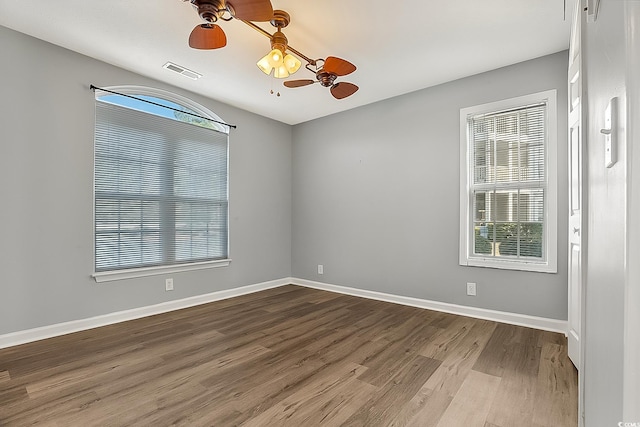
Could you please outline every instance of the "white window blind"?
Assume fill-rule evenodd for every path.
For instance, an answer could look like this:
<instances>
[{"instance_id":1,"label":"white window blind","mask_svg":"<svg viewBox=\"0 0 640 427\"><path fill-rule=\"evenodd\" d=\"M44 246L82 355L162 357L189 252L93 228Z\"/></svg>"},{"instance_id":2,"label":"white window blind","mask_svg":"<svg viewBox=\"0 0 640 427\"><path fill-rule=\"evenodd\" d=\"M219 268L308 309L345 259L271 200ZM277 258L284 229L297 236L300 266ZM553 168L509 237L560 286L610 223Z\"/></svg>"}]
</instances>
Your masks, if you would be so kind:
<instances>
[{"instance_id":1,"label":"white window blind","mask_svg":"<svg viewBox=\"0 0 640 427\"><path fill-rule=\"evenodd\" d=\"M466 265L499 266L500 262L511 263L510 269L518 264L522 265L531 264L548 265L555 264L555 259L550 263L550 238L555 236L555 212L551 212L549 203L555 193L555 182L551 185L549 166L549 116L548 99L537 102L489 112L471 113L466 114L465 151L468 156L466 164L466 181L461 198L467 205L461 226L466 230L463 254L461 248L461 263Z\"/></svg>"},{"instance_id":2,"label":"white window blind","mask_svg":"<svg viewBox=\"0 0 640 427\"><path fill-rule=\"evenodd\" d=\"M227 172L228 134L186 122L102 101L98 97L96 104L95 155L95 272L132 268L173 265L224 259L228 257L228 215Z\"/></svg>"}]
</instances>

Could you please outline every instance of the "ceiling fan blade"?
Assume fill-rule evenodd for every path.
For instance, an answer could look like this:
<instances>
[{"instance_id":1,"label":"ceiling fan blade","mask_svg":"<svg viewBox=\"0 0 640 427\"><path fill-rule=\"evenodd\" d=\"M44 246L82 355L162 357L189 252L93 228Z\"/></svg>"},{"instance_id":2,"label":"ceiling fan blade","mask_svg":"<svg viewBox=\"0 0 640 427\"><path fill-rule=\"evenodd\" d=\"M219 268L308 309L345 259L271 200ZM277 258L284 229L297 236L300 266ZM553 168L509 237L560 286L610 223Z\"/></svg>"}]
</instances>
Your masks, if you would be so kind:
<instances>
[{"instance_id":1,"label":"ceiling fan blade","mask_svg":"<svg viewBox=\"0 0 640 427\"><path fill-rule=\"evenodd\" d=\"M315 83L316 81L308 79L304 79L300 80L294 80L286 81L284 82L284 86L291 88L301 87Z\"/></svg>"},{"instance_id":2,"label":"ceiling fan blade","mask_svg":"<svg viewBox=\"0 0 640 427\"><path fill-rule=\"evenodd\" d=\"M230 1L226 1L226 6L235 18L247 21L254 21L263 22L270 21L274 15L273 8L270 0L232 0Z\"/></svg>"},{"instance_id":3,"label":"ceiling fan blade","mask_svg":"<svg viewBox=\"0 0 640 427\"><path fill-rule=\"evenodd\" d=\"M340 82L333 85L330 90L332 95L337 99L342 99L347 97L355 93L359 88L359 87L354 84L346 82Z\"/></svg>"},{"instance_id":4,"label":"ceiling fan blade","mask_svg":"<svg viewBox=\"0 0 640 427\"><path fill-rule=\"evenodd\" d=\"M330 73L334 74L338 76L343 76L351 73L356 70L356 66L349 62L343 59L335 57L330 56L326 58L323 66L324 70Z\"/></svg>"},{"instance_id":5,"label":"ceiling fan blade","mask_svg":"<svg viewBox=\"0 0 640 427\"><path fill-rule=\"evenodd\" d=\"M196 49L215 49L225 47L227 42L225 33L219 26L212 24L202 24L195 27L192 31L189 38L189 46Z\"/></svg>"}]
</instances>

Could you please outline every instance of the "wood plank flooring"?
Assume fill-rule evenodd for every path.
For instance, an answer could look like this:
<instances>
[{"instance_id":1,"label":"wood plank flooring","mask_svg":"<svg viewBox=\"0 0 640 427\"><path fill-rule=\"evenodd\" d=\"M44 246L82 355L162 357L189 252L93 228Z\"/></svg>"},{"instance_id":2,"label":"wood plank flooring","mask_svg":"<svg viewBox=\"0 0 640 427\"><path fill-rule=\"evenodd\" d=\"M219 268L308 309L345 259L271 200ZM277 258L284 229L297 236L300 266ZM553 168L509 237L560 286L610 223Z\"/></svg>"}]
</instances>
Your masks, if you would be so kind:
<instances>
[{"instance_id":1,"label":"wood plank flooring","mask_svg":"<svg viewBox=\"0 0 640 427\"><path fill-rule=\"evenodd\" d=\"M448 427L577 426L577 373L567 357L566 339L563 335L316 290L291 285L173 312L0 350L0 426L307 426L391 426Z\"/></svg>"}]
</instances>

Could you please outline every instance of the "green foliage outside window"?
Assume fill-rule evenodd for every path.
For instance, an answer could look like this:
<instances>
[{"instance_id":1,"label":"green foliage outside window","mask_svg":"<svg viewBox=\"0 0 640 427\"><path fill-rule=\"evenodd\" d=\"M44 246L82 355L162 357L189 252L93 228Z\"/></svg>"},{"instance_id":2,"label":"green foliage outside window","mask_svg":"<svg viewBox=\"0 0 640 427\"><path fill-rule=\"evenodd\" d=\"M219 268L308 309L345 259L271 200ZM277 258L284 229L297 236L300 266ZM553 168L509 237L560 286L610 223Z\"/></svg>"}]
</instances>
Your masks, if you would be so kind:
<instances>
[{"instance_id":1,"label":"green foliage outside window","mask_svg":"<svg viewBox=\"0 0 640 427\"><path fill-rule=\"evenodd\" d=\"M479 254L492 254L492 246L490 240L480 235L480 232L477 228L475 231L475 241L474 239L475 246L474 253Z\"/></svg>"},{"instance_id":2,"label":"green foliage outside window","mask_svg":"<svg viewBox=\"0 0 640 427\"><path fill-rule=\"evenodd\" d=\"M497 252L499 255L518 256L518 226L520 233L520 256L542 258L542 247L543 225L540 223L500 223L496 224L490 223L486 225L487 229L487 238L480 234L480 230L476 227L474 243L476 254L492 254L492 242L495 235L495 242L498 246Z\"/></svg>"}]
</instances>

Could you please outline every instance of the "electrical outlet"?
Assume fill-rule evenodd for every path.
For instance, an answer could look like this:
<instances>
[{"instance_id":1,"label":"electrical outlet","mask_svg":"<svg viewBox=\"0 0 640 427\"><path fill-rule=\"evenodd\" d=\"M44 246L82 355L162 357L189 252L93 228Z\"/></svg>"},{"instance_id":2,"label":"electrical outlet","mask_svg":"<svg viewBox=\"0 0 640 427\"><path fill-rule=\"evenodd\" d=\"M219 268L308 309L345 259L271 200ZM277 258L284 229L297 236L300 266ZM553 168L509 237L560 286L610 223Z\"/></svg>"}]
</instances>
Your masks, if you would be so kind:
<instances>
[{"instance_id":1,"label":"electrical outlet","mask_svg":"<svg viewBox=\"0 0 640 427\"><path fill-rule=\"evenodd\" d=\"M165 287L166 291L172 291L174 288L173 279L171 278L167 278L165 281Z\"/></svg>"},{"instance_id":2,"label":"electrical outlet","mask_svg":"<svg viewBox=\"0 0 640 427\"><path fill-rule=\"evenodd\" d=\"M319 275L322 275L323 273L323 265L318 265L317 271Z\"/></svg>"},{"instance_id":3,"label":"electrical outlet","mask_svg":"<svg viewBox=\"0 0 640 427\"><path fill-rule=\"evenodd\" d=\"M466 284L467 288L467 295L470 296L476 296L476 283L471 283L469 282Z\"/></svg>"}]
</instances>

